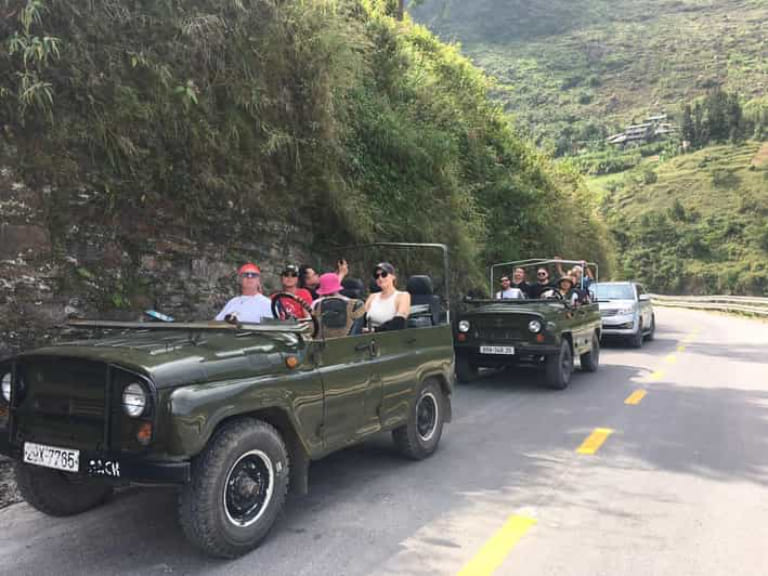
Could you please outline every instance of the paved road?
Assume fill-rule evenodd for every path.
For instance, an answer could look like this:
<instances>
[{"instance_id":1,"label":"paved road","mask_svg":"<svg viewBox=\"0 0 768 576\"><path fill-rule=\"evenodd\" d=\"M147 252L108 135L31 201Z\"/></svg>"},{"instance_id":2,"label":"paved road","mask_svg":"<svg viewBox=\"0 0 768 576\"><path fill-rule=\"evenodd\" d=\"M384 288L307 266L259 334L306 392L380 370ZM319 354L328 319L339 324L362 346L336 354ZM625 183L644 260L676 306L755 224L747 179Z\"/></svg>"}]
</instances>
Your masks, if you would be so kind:
<instances>
[{"instance_id":1,"label":"paved road","mask_svg":"<svg viewBox=\"0 0 768 576\"><path fill-rule=\"evenodd\" d=\"M453 575L508 574L532 576L567 575L768 575L768 324L689 311L658 309L658 338L640 351L614 346L604 349L601 369L596 375L576 374L568 391L556 392L538 388L530 378L513 380L509 373L489 375L455 393L455 421L446 429L441 448L433 458L417 464L398 459L385 436L313 465L309 497L293 499L269 539L258 550L235 562L210 561L189 547L176 527L173 491L126 491L104 508L70 519L48 519L21 503L0 511L0 574L61 575L153 574L292 575ZM592 445L577 451L597 427L606 430ZM636 405L624 404L636 389L648 392Z\"/></svg>"}]
</instances>

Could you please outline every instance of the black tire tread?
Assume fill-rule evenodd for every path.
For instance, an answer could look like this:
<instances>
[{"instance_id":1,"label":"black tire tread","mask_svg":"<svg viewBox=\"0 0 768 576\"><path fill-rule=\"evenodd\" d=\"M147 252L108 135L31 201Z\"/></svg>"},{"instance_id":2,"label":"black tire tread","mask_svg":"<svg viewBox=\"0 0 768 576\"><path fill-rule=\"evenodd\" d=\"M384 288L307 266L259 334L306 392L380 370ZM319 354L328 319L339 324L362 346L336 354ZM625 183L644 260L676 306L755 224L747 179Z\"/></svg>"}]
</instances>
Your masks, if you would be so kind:
<instances>
[{"instance_id":1,"label":"black tire tread","mask_svg":"<svg viewBox=\"0 0 768 576\"><path fill-rule=\"evenodd\" d=\"M64 477L62 472L15 462L15 479L19 491L26 502L39 511L50 516L61 517L76 515L101 505L111 496L113 490L109 485L90 479L84 480L80 483L70 483Z\"/></svg>"},{"instance_id":2,"label":"black tire tread","mask_svg":"<svg viewBox=\"0 0 768 576\"><path fill-rule=\"evenodd\" d=\"M420 398L426 388L430 387L434 388L435 396L441 405L438 407L439 413L439 424L440 430L436 431L437 437L434 447L430 450L425 450L419 441L412 416L415 412L416 401L414 404L409 415L408 423L393 430L392 435L394 443L398 451L406 457L415 460L421 460L429 456L437 450L442 432L442 428L444 423L445 405L445 401L440 384L432 379L427 379L420 388L418 393Z\"/></svg>"},{"instance_id":3,"label":"black tire tread","mask_svg":"<svg viewBox=\"0 0 768 576\"><path fill-rule=\"evenodd\" d=\"M592 340L592 349L591 351L580 355L580 362L582 370L586 372L596 372L599 367L599 348L600 346L598 334L594 332ZM595 356L592 351L596 348L598 352L596 361Z\"/></svg>"},{"instance_id":4,"label":"black tire tread","mask_svg":"<svg viewBox=\"0 0 768 576\"><path fill-rule=\"evenodd\" d=\"M547 357L546 362L544 375L546 384L551 388L557 390L563 390L567 388L569 384L570 376L568 381L563 381L560 372L560 368L561 356L565 346L567 346L571 355L571 375L573 370L573 354L570 348L570 345L567 340L563 339L560 353Z\"/></svg>"},{"instance_id":5,"label":"black tire tread","mask_svg":"<svg viewBox=\"0 0 768 576\"><path fill-rule=\"evenodd\" d=\"M228 453L227 447L231 448L244 435L252 432L256 429L261 429L274 436L279 442L285 455L285 470L280 473L289 478L290 464L286 447L281 435L275 427L264 421L251 418L243 418L227 424L216 432L206 448L193 463L192 481L186 489L180 491L178 506L179 523L186 537L195 545L210 555L231 559L242 555L254 547L245 547L233 546L219 538L216 529L215 515L218 511L208 500L199 496L203 487L216 485L218 475L222 473ZM288 482L278 482L276 473L274 498L281 510L288 492ZM260 542L269 530L259 538Z\"/></svg>"}]
</instances>

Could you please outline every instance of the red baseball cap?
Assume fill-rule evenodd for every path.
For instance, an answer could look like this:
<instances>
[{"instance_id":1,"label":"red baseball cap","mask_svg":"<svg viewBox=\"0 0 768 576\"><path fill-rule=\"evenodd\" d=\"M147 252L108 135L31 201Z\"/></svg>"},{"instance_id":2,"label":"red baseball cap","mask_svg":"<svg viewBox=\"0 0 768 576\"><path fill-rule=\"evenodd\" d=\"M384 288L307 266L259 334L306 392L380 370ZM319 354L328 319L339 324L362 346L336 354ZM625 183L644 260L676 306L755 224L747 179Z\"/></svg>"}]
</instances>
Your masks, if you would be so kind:
<instances>
[{"instance_id":1,"label":"red baseball cap","mask_svg":"<svg viewBox=\"0 0 768 576\"><path fill-rule=\"evenodd\" d=\"M260 268L253 263L249 262L241 266L238 271L238 276L248 272L260 274Z\"/></svg>"}]
</instances>

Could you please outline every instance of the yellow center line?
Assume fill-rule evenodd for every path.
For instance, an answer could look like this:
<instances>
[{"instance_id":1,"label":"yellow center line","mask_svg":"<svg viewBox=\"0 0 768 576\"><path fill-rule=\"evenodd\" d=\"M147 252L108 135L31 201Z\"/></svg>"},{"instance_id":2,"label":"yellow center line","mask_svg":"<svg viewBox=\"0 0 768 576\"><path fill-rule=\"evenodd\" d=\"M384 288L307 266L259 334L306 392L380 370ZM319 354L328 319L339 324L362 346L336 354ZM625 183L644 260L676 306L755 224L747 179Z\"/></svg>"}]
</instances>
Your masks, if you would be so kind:
<instances>
[{"instance_id":1,"label":"yellow center line","mask_svg":"<svg viewBox=\"0 0 768 576\"><path fill-rule=\"evenodd\" d=\"M649 378L648 376L649 381L653 382L655 381L659 381L664 377L665 373L663 370L657 370L650 374Z\"/></svg>"},{"instance_id":2,"label":"yellow center line","mask_svg":"<svg viewBox=\"0 0 768 576\"><path fill-rule=\"evenodd\" d=\"M686 345L680 345L677 347L677 351L681 353L685 351L686 349Z\"/></svg>"},{"instance_id":3,"label":"yellow center line","mask_svg":"<svg viewBox=\"0 0 768 576\"><path fill-rule=\"evenodd\" d=\"M670 354L665 358L665 362L669 364L672 364L677 362L677 358L675 354Z\"/></svg>"},{"instance_id":4,"label":"yellow center line","mask_svg":"<svg viewBox=\"0 0 768 576\"><path fill-rule=\"evenodd\" d=\"M505 524L492 536L472 559L463 567L457 576L491 576L503 562L509 553L519 541L536 523L536 519L520 515L514 515L509 517Z\"/></svg>"},{"instance_id":5,"label":"yellow center line","mask_svg":"<svg viewBox=\"0 0 768 576\"><path fill-rule=\"evenodd\" d=\"M577 450L577 453L582 454L595 454L609 436L613 433L613 429L601 428L596 428L580 446Z\"/></svg>"},{"instance_id":6,"label":"yellow center line","mask_svg":"<svg viewBox=\"0 0 768 576\"><path fill-rule=\"evenodd\" d=\"M625 399L624 403L628 405L638 405L646 395L648 393L644 390L640 389L636 390Z\"/></svg>"}]
</instances>

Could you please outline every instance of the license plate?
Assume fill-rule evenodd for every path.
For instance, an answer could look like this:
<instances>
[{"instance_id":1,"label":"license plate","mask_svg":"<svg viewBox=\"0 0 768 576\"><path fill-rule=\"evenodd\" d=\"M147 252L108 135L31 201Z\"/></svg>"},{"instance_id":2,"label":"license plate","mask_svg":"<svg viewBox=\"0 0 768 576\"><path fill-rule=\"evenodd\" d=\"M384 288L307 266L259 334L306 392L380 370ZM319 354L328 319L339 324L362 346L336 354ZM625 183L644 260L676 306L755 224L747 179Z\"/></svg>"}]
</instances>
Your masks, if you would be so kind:
<instances>
[{"instance_id":1,"label":"license plate","mask_svg":"<svg viewBox=\"0 0 768 576\"><path fill-rule=\"evenodd\" d=\"M515 349L511 346L480 346L480 353L483 354L511 355L515 355Z\"/></svg>"},{"instance_id":2,"label":"license plate","mask_svg":"<svg viewBox=\"0 0 768 576\"><path fill-rule=\"evenodd\" d=\"M79 468L79 450L56 447L34 443L26 442L24 445L24 455L23 459L25 463L56 469L69 472L78 472Z\"/></svg>"}]
</instances>

